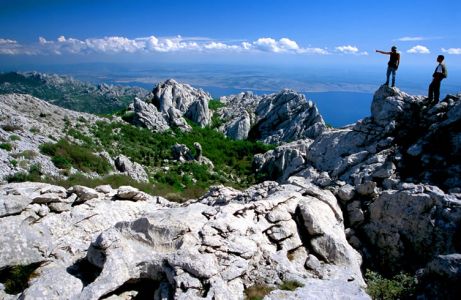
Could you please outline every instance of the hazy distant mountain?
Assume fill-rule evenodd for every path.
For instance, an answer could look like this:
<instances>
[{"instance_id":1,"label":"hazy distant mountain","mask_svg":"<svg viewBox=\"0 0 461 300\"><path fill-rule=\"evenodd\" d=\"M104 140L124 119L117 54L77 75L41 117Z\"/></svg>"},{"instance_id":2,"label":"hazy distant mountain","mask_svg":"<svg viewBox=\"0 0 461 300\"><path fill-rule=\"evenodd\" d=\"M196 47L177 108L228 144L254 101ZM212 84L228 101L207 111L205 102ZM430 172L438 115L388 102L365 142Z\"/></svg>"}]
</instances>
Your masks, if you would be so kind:
<instances>
[{"instance_id":1,"label":"hazy distant mountain","mask_svg":"<svg viewBox=\"0 0 461 300\"><path fill-rule=\"evenodd\" d=\"M46 74L34 72L22 73L12 72L0 73L0 94L19 93L29 94L59 106L78 111L100 114L109 113L126 108L128 104L132 103L135 97L143 98L150 92L140 87L130 87L101 84L95 85L90 83L77 80L71 77L53 74Z\"/></svg>"}]
</instances>

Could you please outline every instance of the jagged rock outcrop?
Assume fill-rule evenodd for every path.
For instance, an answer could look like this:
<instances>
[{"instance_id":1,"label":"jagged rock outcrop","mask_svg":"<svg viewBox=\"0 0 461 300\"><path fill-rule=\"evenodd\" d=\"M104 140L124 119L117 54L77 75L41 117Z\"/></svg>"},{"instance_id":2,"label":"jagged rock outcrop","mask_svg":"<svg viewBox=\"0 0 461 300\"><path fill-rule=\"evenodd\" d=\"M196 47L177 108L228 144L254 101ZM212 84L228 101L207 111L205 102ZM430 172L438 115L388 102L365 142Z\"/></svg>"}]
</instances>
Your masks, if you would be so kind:
<instances>
[{"instance_id":1,"label":"jagged rock outcrop","mask_svg":"<svg viewBox=\"0 0 461 300\"><path fill-rule=\"evenodd\" d=\"M161 113L171 114L170 110L172 108L180 112L180 114L188 118L203 127L203 126L208 125L211 119L211 114L208 108L208 103L211 99L211 96L207 93L200 89L196 89L187 84L179 83L172 79L158 84L153 91L153 97L151 101Z\"/></svg>"},{"instance_id":2,"label":"jagged rock outcrop","mask_svg":"<svg viewBox=\"0 0 461 300\"><path fill-rule=\"evenodd\" d=\"M372 115L348 127L326 131L313 141L305 144L305 149L298 155L301 141L281 146L263 155L255 156L254 164L261 170L276 170L271 178L285 183L294 174L304 177L309 181L333 191L341 202L345 217L348 240L364 257L367 264L377 269L391 273L403 270L413 273L439 255L449 255L460 251L458 239L461 233L461 186L459 180L461 173L459 151L461 144L458 137L461 132L460 95L448 96L434 107L429 107L426 98L406 94L397 89L382 86L375 94L372 106Z\"/></svg>"},{"instance_id":3,"label":"jagged rock outcrop","mask_svg":"<svg viewBox=\"0 0 461 300\"><path fill-rule=\"evenodd\" d=\"M318 290L327 284L332 287L331 293L353 295L368 299L362 288L364 283L360 271L361 256L346 242L342 215L334 196L310 185L302 178L293 178L292 183L283 185L268 182L245 191L224 192L212 191L197 202L178 206L159 197L153 197L128 187L122 187L116 190L103 186L92 189L77 186L67 190L63 188L46 184L25 183L0 186L1 196L12 195L29 199L15 214L0 219L0 229L9 234L0 235L0 268L18 265L37 264L36 274L25 291L13 297L58 299L63 297L77 299L98 299L104 296L119 295L119 290L136 293L137 287L129 288L128 282L144 282L150 286L151 295L171 297L178 299L243 299L243 289L256 283L276 285L285 280L294 280ZM50 206L57 203L68 205L68 211L56 212ZM226 205L215 200L225 194ZM52 280L59 275L60 281Z\"/></svg>"},{"instance_id":4,"label":"jagged rock outcrop","mask_svg":"<svg viewBox=\"0 0 461 300\"><path fill-rule=\"evenodd\" d=\"M169 123L165 119L162 113L161 114L153 104L147 103L135 97L134 104L134 120L133 118L134 125L142 126L156 132L162 132L170 129Z\"/></svg>"},{"instance_id":5,"label":"jagged rock outcrop","mask_svg":"<svg viewBox=\"0 0 461 300\"><path fill-rule=\"evenodd\" d=\"M195 156L192 152L186 145L182 144L176 144L172 147L172 151L173 159L178 161L181 162L195 162L199 164L203 164L209 166L213 170L214 166L213 162L202 154L202 147L199 142L195 142L194 144L195 152Z\"/></svg>"},{"instance_id":6,"label":"jagged rock outcrop","mask_svg":"<svg viewBox=\"0 0 461 300\"><path fill-rule=\"evenodd\" d=\"M167 130L171 127L178 128L183 131L189 131L193 128L187 123L185 117L203 127L209 124L211 120L211 112L208 107L208 102L212 99L209 94L200 89L196 89L187 84L179 83L172 79L168 80L157 84L152 93L152 98L146 102L139 99L135 99L134 104L134 110L135 114L134 121L134 125L144 126L155 132L162 132Z\"/></svg>"},{"instance_id":7,"label":"jagged rock outcrop","mask_svg":"<svg viewBox=\"0 0 461 300\"><path fill-rule=\"evenodd\" d=\"M219 129L230 137L237 139L245 139L249 137L259 140L265 143L279 144L285 142L308 138L313 139L320 135L327 128L314 103L306 100L305 96L290 90L283 90L280 93L262 96L257 96L251 93L243 93L234 96L224 97L220 100L227 105L216 112L225 123Z\"/></svg>"}]
</instances>

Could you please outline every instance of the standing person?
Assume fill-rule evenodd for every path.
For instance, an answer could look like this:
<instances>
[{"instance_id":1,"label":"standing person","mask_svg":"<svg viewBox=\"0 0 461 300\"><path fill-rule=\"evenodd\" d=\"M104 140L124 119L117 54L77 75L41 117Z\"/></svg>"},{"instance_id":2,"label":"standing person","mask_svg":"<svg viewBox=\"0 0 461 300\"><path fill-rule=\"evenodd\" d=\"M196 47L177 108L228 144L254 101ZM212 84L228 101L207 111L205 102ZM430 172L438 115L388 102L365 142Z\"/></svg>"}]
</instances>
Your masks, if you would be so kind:
<instances>
[{"instance_id":1,"label":"standing person","mask_svg":"<svg viewBox=\"0 0 461 300\"><path fill-rule=\"evenodd\" d=\"M433 74L433 79L430 85L429 86L428 97L430 104L436 105L439 102L441 81L445 78L447 77L447 69L444 63L443 64L444 59L444 55L438 55L437 59L438 65L435 70Z\"/></svg>"},{"instance_id":2,"label":"standing person","mask_svg":"<svg viewBox=\"0 0 461 300\"><path fill-rule=\"evenodd\" d=\"M386 79L385 85L389 86L389 78L392 73L392 87L395 87L395 80L396 72L399 66L400 60L400 53L397 52L397 47L392 45L391 52L387 52L379 50L376 50L377 53L385 54L386 55L390 55L390 59L389 59L387 71L386 75L387 81Z\"/></svg>"}]
</instances>

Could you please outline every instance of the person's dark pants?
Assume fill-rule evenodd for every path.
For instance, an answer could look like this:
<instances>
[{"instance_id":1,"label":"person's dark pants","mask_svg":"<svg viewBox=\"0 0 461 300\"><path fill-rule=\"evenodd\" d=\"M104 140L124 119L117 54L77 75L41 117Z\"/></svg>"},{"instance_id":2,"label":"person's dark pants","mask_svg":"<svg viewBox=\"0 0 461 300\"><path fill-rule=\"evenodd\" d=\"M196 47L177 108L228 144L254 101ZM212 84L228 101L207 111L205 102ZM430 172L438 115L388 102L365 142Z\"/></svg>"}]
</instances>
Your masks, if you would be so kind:
<instances>
[{"instance_id":1,"label":"person's dark pants","mask_svg":"<svg viewBox=\"0 0 461 300\"><path fill-rule=\"evenodd\" d=\"M386 74L386 83L384 84L388 85L389 83L389 78L392 73L392 87L396 86L395 85L395 80L397 68L392 67L388 66Z\"/></svg>"},{"instance_id":2,"label":"person's dark pants","mask_svg":"<svg viewBox=\"0 0 461 300\"><path fill-rule=\"evenodd\" d=\"M428 96L429 100L431 100L432 103L436 104L439 102L440 92L441 80L436 79L434 78L429 86Z\"/></svg>"}]
</instances>

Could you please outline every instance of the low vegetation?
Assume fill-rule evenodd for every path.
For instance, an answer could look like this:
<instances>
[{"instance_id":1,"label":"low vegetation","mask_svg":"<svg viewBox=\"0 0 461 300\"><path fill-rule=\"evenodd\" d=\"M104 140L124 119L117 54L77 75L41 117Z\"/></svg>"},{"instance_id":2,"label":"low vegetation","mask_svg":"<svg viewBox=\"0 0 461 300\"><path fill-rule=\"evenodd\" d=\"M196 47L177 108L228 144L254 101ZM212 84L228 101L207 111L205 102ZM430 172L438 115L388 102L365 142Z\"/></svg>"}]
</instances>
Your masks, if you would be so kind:
<instances>
[{"instance_id":1,"label":"low vegetation","mask_svg":"<svg viewBox=\"0 0 461 300\"><path fill-rule=\"evenodd\" d=\"M175 201L183 201L188 199L200 197L211 185L224 184L238 188L245 188L257 182L260 178L255 177L252 167L253 156L257 153L264 153L274 147L257 142L231 140L210 127L204 128L191 124L193 131L185 133L178 130L173 130L163 133L153 133L149 130L124 123L100 121L90 127L82 126L83 120L79 120L76 124L66 123L66 130L67 137L51 143L42 144L40 148L41 153L50 157L56 167L63 170L63 174L70 174L70 168L78 169L81 173L69 176L66 182L48 177L40 180L66 186L77 184L89 186L95 186L101 184L110 184L115 188L121 185L131 185L151 194L159 195ZM93 153L107 151L112 158L121 154L144 166L149 176L149 184L140 184L125 176L117 175L109 175L112 170L107 160ZM172 147L177 143L186 145L195 154L194 142L201 143L203 151L202 155L213 161L214 169L194 161L183 163L173 160L172 153ZM15 181L30 179L33 174L18 173L9 177L7 181ZM93 172L99 174L100 179L91 179L83 174ZM16 158L23 157L17 153Z\"/></svg>"},{"instance_id":2,"label":"low vegetation","mask_svg":"<svg viewBox=\"0 0 461 300\"><path fill-rule=\"evenodd\" d=\"M267 285L263 285L259 284L260 285L254 285L244 290L245 296L245 300L261 300L267 295L274 290L274 288Z\"/></svg>"},{"instance_id":3,"label":"low vegetation","mask_svg":"<svg viewBox=\"0 0 461 300\"><path fill-rule=\"evenodd\" d=\"M7 151L11 151L13 147L12 144L8 143L0 143L0 149L3 149Z\"/></svg>"},{"instance_id":4,"label":"low vegetation","mask_svg":"<svg viewBox=\"0 0 461 300\"><path fill-rule=\"evenodd\" d=\"M28 286L28 281L34 277L34 271L40 266L40 262L28 265L20 265L6 268L0 271L0 282L4 285L6 294L14 295L23 292Z\"/></svg>"},{"instance_id":5,"label":"low vegetation","mask_svg":"<svg viewBox=\"0 0 461 300\"><path fill-rule=\"evenodd\" d=\"M61 169L69 169L73 167L84 172L95 172L101 175L107 174L111 169L110 164L104 159L95 155L90 149L76 144L71 143L64 139L60 139L56 144L48 143L42 144L40 147L40 151L44 154L52 157L52 161L55 165L57 167Z\"/></svg>"},{"instance_id":6,"label":"low vegetation","mask_svg":"<svg viewBox=\"0 0 461 300\"><path fill-rule=\"evenodd\" d=\"M404 273L397 274L391 278L385 278L380 274L373 271L367 270L365 276L366 281L368 286L367 289L367 293L374 299L392 300L395 299L410 299L414 298L415 288L416 290L417 283L416 279L412 276Z\"/></svg>"},{"instance_id":7,"label":"low vegetation","mask_svg":"<svg viewBox=\"0 0 461 300\"><path fill-rule=\"evenodd\" d=\"M43 181L41 177L42 176L41 165L39 164L32 164L29 168L28 172L23 172L25 171L14 173L16 174L9 175L5 177L5 180L10 183L13 182L24 182L29 181L36 182ZM11 161L13 165L18 163Z\"/></svg>"}]
</instances>

